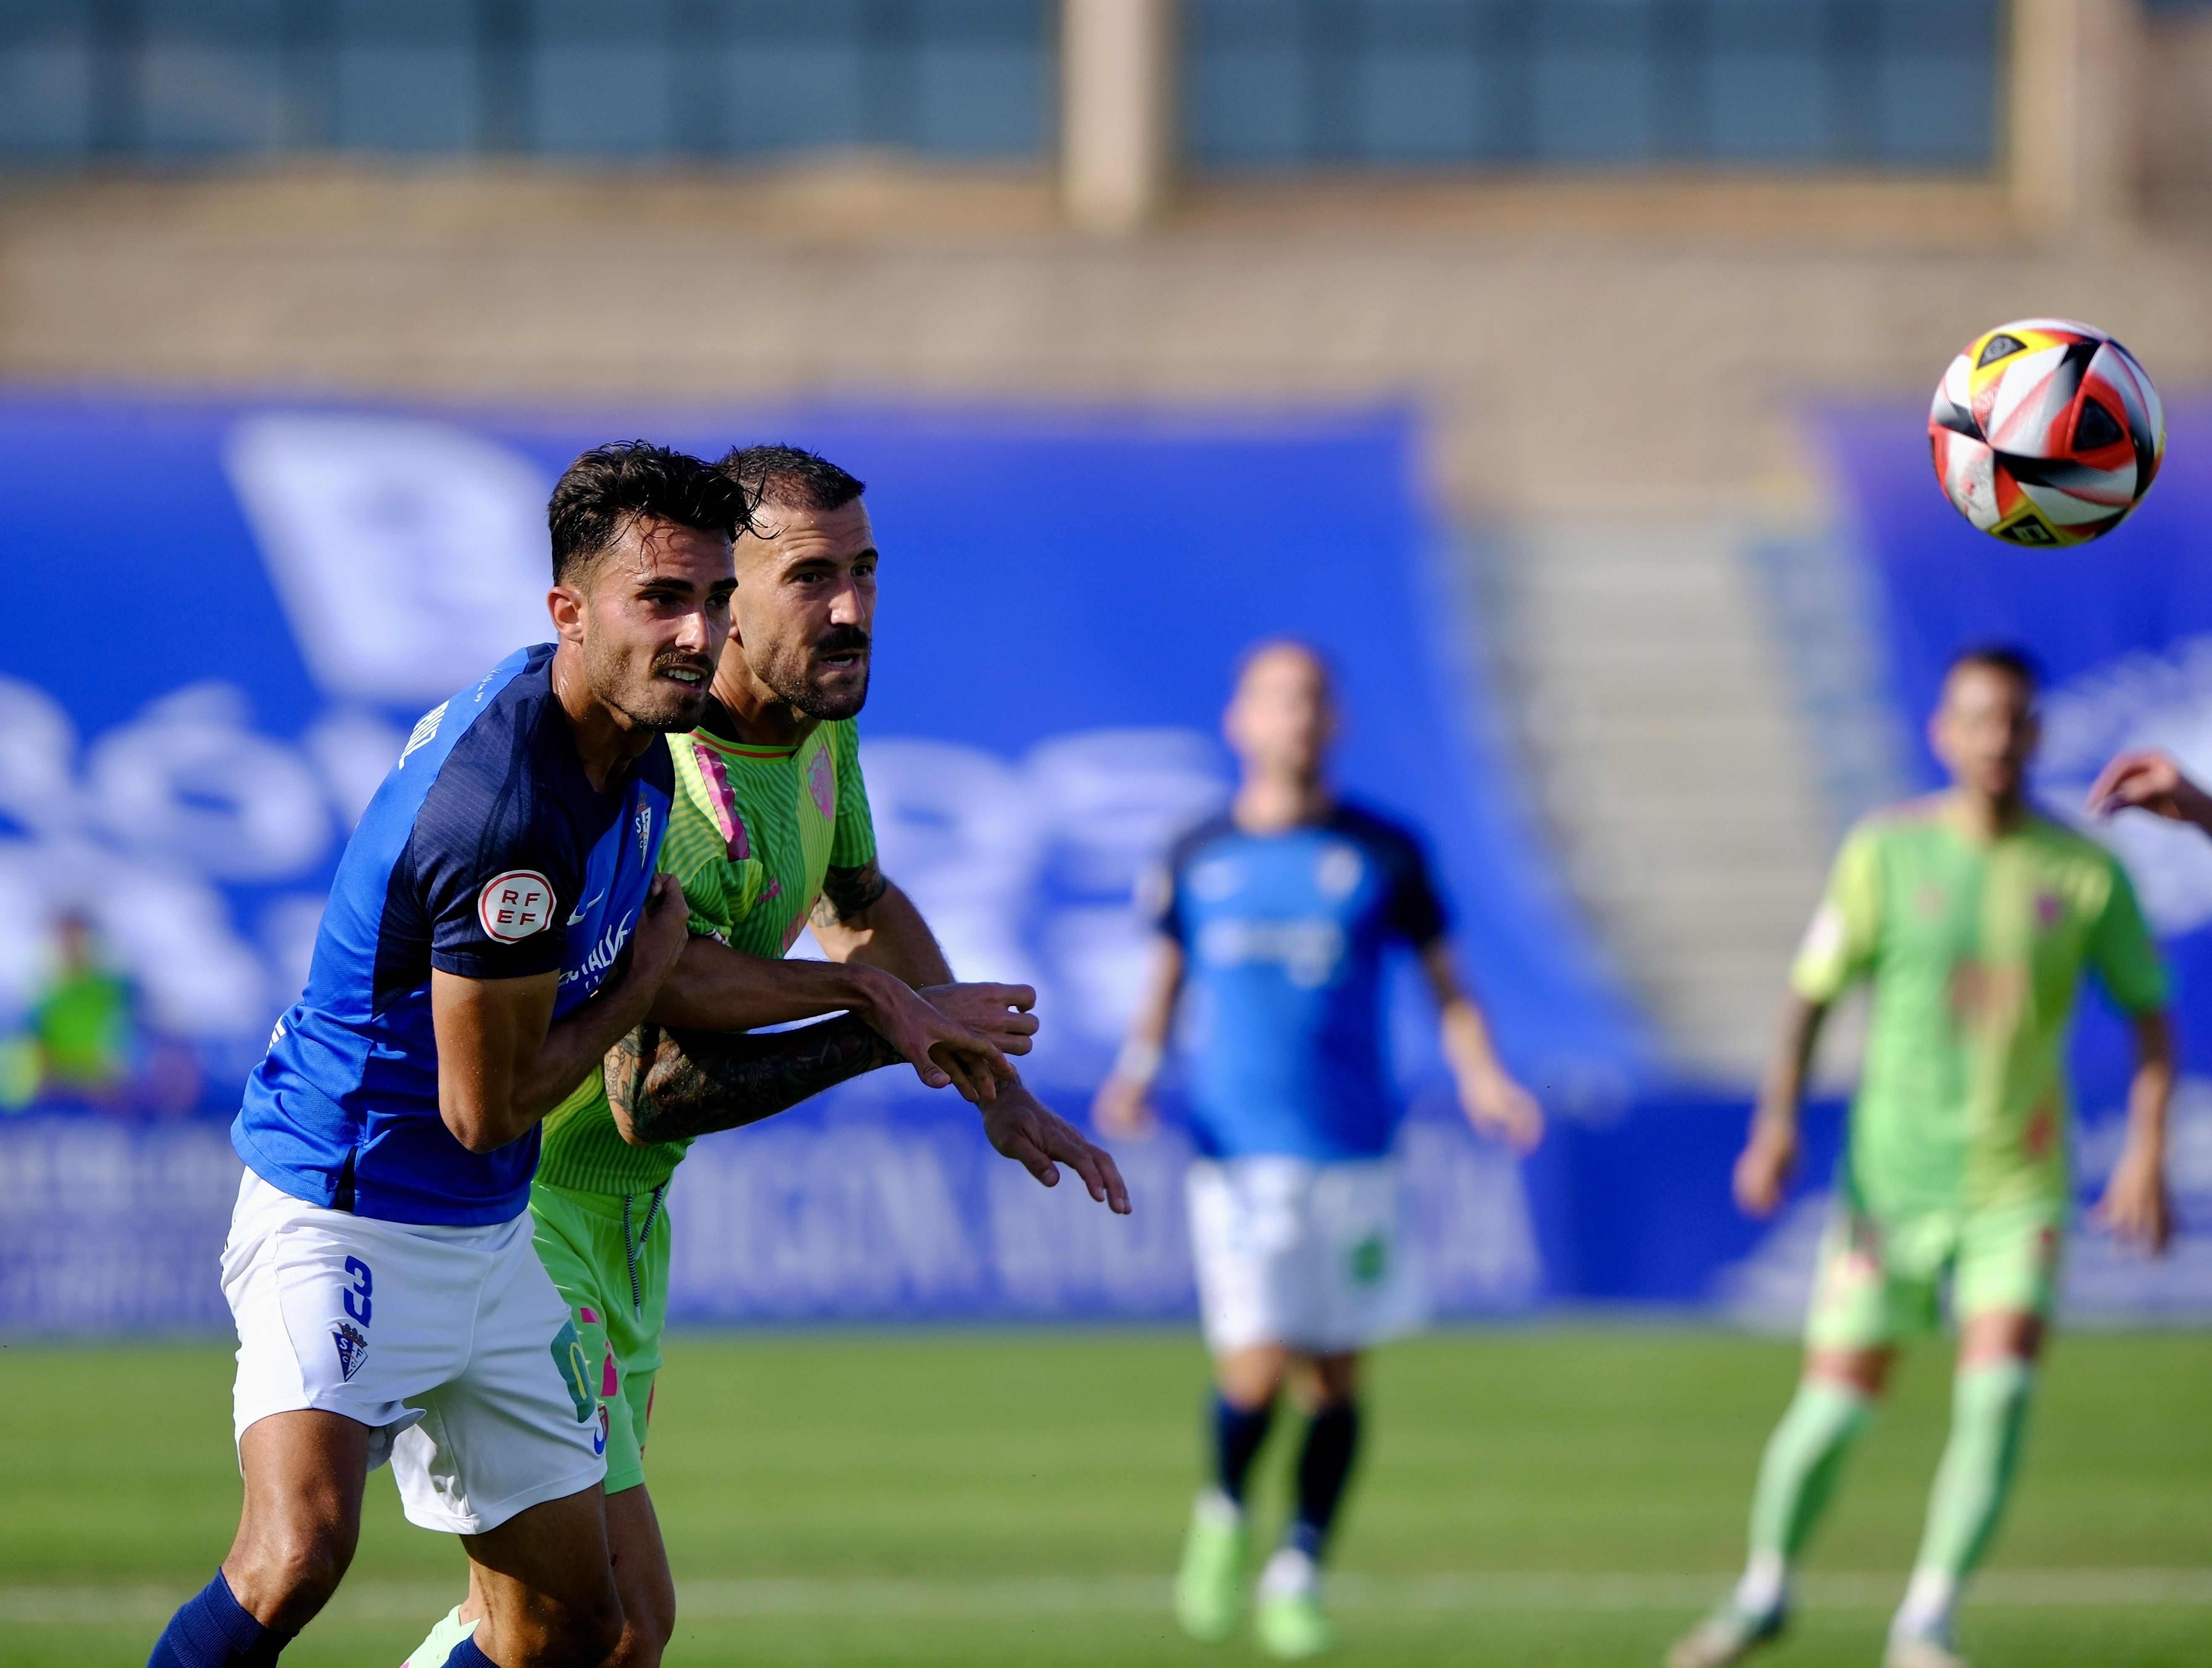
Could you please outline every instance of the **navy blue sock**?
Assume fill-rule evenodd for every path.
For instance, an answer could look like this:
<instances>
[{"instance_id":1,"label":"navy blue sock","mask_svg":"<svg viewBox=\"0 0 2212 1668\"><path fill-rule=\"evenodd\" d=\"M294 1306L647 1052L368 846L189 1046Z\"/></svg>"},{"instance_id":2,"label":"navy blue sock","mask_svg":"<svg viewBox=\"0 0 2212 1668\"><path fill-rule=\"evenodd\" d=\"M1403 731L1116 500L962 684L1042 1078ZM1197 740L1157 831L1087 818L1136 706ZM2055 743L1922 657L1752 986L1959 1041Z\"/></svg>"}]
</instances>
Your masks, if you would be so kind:
<instances>
[{"instance_id":1,"label":"navy blue sock","mask_svg":"<svg viewBox=\"0 0 2212 1668\"><path fill-rule=\"evenodd\" d=\"M1247 1410L1235 1407L1216 1391L1212 1404L1216 1481L1222 1493L1241 1507L1243 1502L1248 1477L1272 1422L1274 1404L1272 1398L1257 1409Z\"/></svg>"},{"instance_id":2,"label":"navy blue sock","mask_svg":"<svg viewBox=\"0 0 2212 1668\"><path fill-rule=\"evenodd\" d=\"M1310 1421L1298 1463L1297 1510L1285 1542L1318 1561L1340 1506L1357 1451L1361 1416L1356 1404L1348 1402L1322 1409Z\"/></svg>"},{"instance_id":3,"label":"navy blue sock","mask_svg":"<svg viewBox=\"0 0 2212 1668\"><path fill-rule=\"evenodd\" d=\"M206 1587L177 1611L154 1647L147 1668L270 1668L294 1635L267 1629L238 1604L220 1569Z\"/></svg>"},{"instance_id":4,"label":"navy blue sock","mask_svg":"<svg viewBox=\"0 0 2212 1668\"><path fill-rule=\"evenodd\" d=\"M473 1634L455 1646L447 1659L443 1668L497 1668L495 1665L477 1647Z\"/></svg>"}]
</instances>

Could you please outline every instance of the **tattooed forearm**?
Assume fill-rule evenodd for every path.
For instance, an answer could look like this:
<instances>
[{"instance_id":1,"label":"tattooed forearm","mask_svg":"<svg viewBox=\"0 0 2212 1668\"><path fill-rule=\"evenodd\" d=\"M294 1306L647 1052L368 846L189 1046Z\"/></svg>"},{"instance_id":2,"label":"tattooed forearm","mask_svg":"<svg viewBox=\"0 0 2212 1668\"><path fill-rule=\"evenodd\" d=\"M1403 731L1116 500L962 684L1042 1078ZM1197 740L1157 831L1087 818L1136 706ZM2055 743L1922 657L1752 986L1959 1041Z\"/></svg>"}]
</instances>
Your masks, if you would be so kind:
<instances>
[{"instance_id":1,"label":"tattooed forearm","mask_svg":"<svg viewBox=\"0 0 2212 1668\"><path fill-rule=\"evenodd\" d=\"M763 1033L672 1031L648 1023L630 1032L605 1056L604 1075L618 1128L630 1143L644 1146L756 1123L866 1071L896 1062L901 1057L872 1029L852 1016L841 1016L793 1031Z\"/></svg>"},{"instance_id":2,"label":"tattooed forearm","mask_svg":"<svg viewBox=\"0 0 2212 1668\"><path fill-rule=\"evenodd\" d=\"M822 893L814 908L814 918L825 927L838 925L866 912L884 895L889 885L874 858L856 867L829 867L823 881Z\"/></svg>"}]
</instances>

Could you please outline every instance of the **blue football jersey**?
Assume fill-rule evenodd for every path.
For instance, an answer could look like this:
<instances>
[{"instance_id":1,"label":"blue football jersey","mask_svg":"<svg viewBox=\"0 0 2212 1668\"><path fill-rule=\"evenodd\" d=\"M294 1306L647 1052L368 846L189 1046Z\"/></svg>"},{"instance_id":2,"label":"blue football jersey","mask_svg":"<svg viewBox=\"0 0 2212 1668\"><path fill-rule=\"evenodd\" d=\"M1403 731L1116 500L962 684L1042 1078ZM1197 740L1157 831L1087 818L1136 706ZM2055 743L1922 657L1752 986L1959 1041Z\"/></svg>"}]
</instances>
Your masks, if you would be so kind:
<instances>
[{"instance_id":1,"label":"blue football jersey","mask_svg":"<svg viewBox=\"0 0 2212 1668\"><path fill-rule=\"evenodd\" d=\"M470 1154L441 1122L429 986L433 969L477 980L525 977L560 970L556 1018L591 996L607 978L642 911L670 810L673 768L659 740L604 794L591 785L550 680L554 644L525 648L420 721L343 852L318 934L307 991L277 1022L267 1055L251 1076L231 1136L239 1155L258 1175L295 1198L372 1217L416 1224L482 1225L509 1221L524 1210L540 1146L538 1129L489 1154Z\"/></svg>"},{"instance_id":2,"label":"blue football jersey","mask_svg":"<svg viewBox=\"0 0 2212 1668\"><path fill-rule=\"evenodd\" d=\"M1376 1157L1389 1150L1401 1115L1386 1057L1383 1005L1386 953L1393 942L1420 949L1445 932L1446 920L1417 838L1395 824L1354 806L1339 805L1320 823L1272 835L1245 834L1225 817L1194 830L1173 848L1156 924L1184 950L1186 969L1181 1036L1186 1051L1194 1131L1200 1150L1213 1157L1281 1154L1324 1162Z\"/></svg>"}]
</instances>

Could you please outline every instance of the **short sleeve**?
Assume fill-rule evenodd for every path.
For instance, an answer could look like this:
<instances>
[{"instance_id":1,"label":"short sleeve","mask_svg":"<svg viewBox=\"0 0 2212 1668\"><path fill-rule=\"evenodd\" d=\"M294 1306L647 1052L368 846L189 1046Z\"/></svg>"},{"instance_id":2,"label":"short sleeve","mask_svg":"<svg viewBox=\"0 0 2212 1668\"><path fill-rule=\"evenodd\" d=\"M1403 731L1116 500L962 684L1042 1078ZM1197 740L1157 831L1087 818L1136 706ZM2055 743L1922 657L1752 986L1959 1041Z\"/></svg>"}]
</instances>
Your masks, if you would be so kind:
<instances>
[{"instance_id":1,"label":"short sleeve","mask_svg":"<svg viewBox=\"0 0 2212 1668\"><path fill-rule=\"evenodd\" d=\"M834 721L830 737L836 781L836 802L829 865L833 868L858 869L876 860L878 850L871 809L859 754L857 727L851 720Z\"/></svg>"},{"instance_id":2,"label":"short sleeve","mask_svg":"<svg viewBox=\"0 0 2212 1668\"><path fill-rule=\"evenodd\" d=\"M1148 866L1138 877L1133 902L1138 917L1152 930L1182 944L1186 937L1182 895L1181 866L1170 860Z\"/></svg>"},{"instance_id":3,"label":"short sleeve","mask_svg":"<svg viewBox=\"0 0 2212 1668\"><path fill-rule=\"evenodd\" d=\"M581 869L568 817L558 814L541 819L507 799L495 801L490 817L469 828L467 809L483 801L473 794L444 797L434 788L418 815L409 846L409 865L428 929L432 968L474 980L529 977L556 970L562 965L567 915L586 902L578 894Z\"/></svg>"},{"instance_id":4,"label":"short sleeve","mask_svg":"<svg viewBox=\"0 0 2212 1668\"><path fill-rule=\"evenodd\" d=\"M1409 833L1394 830L1389 861L1390 890L1385 904L1385 918L1391 932L1417 950L1423 949L1443 936L1449 926L1447 913L1434 882L1431 867L1420 843Z\"/></svg>"},{"instance_id":5,"label":"short sleeve","mask_svg":"<svg viewBox=\"0 0 2212 1668\"><path fill-rule=\"evenodd\" d=\"M2124 867L2109 858L2111 878L2104 906L2089 931L2085 956L2117 1006L2130 1014L2145 1014L2164 1007L2171 995L2166 969Z\"/></svg>"},{"instance_id":6,"label":"short sleeve","mask_svg":"<svg viewBox=\"0 0 2212 1668\"><path fill-rule=\"evenodd\" d=\"M1834 1001L1871 968L1880 932L1881 884L1878 837L1870 828L1860 827L1847 837L1831 872L1826 892L1808 928L1790 970L1790 987L1805 1001L1824 1004Z\"/></svg>"}]
</instances>

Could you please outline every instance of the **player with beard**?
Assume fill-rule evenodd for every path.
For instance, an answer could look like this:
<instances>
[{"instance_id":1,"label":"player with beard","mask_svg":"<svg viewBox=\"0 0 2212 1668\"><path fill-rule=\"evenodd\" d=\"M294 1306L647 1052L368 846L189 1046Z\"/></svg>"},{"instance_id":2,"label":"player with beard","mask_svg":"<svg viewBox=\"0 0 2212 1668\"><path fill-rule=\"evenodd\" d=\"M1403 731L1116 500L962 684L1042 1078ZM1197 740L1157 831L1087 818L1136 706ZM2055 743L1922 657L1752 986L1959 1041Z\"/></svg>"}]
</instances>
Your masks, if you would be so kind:
<instances>
[{"instance_id":1,"label":"player with beard","mask_svg":"<svg viewBox=\"0 0 2212 1668\"><path fill-rule=\"evenodd\" d=\"M354 1554L368 1471L389 1458L410 1519L461 1537L488 1621L460 1664L592 1663L619 1638L622 1612L608 1564L592 1399L567 1309L532 1251L526 1205L544 1117L644 1017L687 945L684 904L655 863L675 785L663 734L696 724L727 630L733 531L745 514L742 495L697 460L640 443L588 452L562 475L549 507L556 642L523 648L420 721L346 847L319 932L307 990L280 1019L231 1131L245 1168L222 1272L240 1336L234 1422L246 1495L238 1533L216 1577L175 1615L152 1651L149 1668L266 1668L331 1597Z\"/></svg>"},{"instance_id":2,"label":"player with beard","mask_svg":"<svg viewBox=\"0 0 2212 1668\"><path fill-rule=\"evenodd\" d=\"M661 867L682 886L695 941L652 1017L608 1056L606 1070L547 1119L544 1158L532 1196L539 1250L581 1336L606 1432L608 1533L626 1625L613 1665L641 1668L658 1663L674 1629L675 1599L665 1549L644 1480L643 1456L665 1320L671 1240L666 1197L672 1175L696 1136L748 1123L865 1071L910 1058L933 1084L951 1081L979 1105L987 1138L1049 1186L1064 1162L1116 1213L1130 1208L1113 1160L1036 1100L1002 1058L964 1045L970 1032L1018 1055L1036 1029L1027 986L957 983L919 910L879 870L854 721L867 696L878 556L860 481L817 455L785 446L733 451L717 467L744 493L752 523L738 541L732 630L699 727L672 742L677 792ZM473 1592L409 1658L410 1668L438 1668L481 1613ZM844 1016L796 1031L748 1037L738 1028L841 1010ZM829 962L781 959L810 922Z\"/></svg>"}]
</instances>

